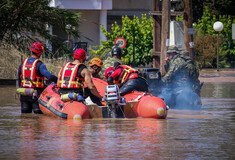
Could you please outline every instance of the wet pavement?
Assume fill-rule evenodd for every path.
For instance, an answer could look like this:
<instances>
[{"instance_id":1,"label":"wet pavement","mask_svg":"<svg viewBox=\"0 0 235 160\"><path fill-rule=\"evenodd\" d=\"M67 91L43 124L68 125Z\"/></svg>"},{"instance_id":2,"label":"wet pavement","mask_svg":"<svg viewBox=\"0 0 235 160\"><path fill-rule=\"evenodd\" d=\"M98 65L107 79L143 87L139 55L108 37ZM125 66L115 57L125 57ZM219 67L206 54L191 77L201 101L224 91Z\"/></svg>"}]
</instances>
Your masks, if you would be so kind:
<instances>
[{"instance_id":1,"label":"wet pavement","mask_svg":"<svg viewBox=\"0 0 235 160\"><path fill-rule=\"evenodd\" d=\"M199 78L201 82L206 82L204 83L213 82L234 82L235 84L235 69L225 70L219 70L219 71L212 69L204 69L200 71L200 76Z\"/></svg>"}]
</instances>

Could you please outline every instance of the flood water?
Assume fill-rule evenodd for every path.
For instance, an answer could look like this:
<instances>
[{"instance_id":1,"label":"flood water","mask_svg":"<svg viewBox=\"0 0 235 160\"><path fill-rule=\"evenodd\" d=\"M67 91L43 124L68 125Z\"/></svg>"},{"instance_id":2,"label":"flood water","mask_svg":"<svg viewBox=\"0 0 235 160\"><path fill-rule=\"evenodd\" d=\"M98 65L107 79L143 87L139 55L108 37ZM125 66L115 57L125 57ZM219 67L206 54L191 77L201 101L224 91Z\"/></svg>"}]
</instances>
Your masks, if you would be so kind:
<instances>
[{"instance_id":1,"label":"flood water","mask_svg":"<svg viewBox=\"0 0 235 160\"><path fill-rule=\"evenodd\" d=\"M21 114L19 99L15 99L15 86L0 86L0 159L60 159L159 159L157 160L165 159L214 159L235 159L235 153L235 83L205 83L201 92L203 106L201 110L169 110L167 119L162 120L137 118L133 119L92 119L79 121L55 119L44 115L28 114Z\"/></svg>"}]
</instances>

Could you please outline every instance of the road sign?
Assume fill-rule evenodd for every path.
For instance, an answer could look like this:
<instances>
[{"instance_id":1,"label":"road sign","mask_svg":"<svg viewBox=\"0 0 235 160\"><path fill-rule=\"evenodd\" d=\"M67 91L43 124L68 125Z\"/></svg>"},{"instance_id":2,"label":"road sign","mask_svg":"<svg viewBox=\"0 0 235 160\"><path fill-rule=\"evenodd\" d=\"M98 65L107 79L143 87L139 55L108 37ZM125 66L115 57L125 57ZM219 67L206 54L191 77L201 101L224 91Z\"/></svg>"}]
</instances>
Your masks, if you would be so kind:
<instances>
[{"instance_id":1,"label":"road sign","mask_svg":"<svg viewBox=\"0 0 235 160\"><path fill-rule=\"evenodd\" d=\"M122 48L124 48L126 45L126 40L124 38L120 37L119 37L115 39L115 44L120 44L118 46Z\"/></svg>"},{"instance_id":2,"label":"road sign","mask_svg":"<svg viewBox=\"0 0 235 160\"><path fill-rule=\"evenodd\" d=\"M195 34L195 28L188 28L188 35L192 35Z\"/></svg>"}]
</instances>

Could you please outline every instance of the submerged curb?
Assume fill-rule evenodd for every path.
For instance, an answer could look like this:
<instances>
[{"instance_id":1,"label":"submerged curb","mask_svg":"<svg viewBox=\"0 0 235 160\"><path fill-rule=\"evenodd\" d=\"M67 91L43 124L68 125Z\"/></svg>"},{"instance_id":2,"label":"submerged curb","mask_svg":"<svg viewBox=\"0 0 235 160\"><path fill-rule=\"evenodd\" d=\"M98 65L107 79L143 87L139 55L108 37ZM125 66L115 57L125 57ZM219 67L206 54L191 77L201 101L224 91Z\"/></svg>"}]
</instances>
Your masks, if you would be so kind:
<instances>
[{"instance_id":1,"label":"submerged curb","mask_svg":"<svg viewBox=\"0 0 235 160\"><path fill-rule=\"evenodd\" d=\"M0 79L0 85L16 85L17 81L16 79Z\"/></svg>"}]
</instances>

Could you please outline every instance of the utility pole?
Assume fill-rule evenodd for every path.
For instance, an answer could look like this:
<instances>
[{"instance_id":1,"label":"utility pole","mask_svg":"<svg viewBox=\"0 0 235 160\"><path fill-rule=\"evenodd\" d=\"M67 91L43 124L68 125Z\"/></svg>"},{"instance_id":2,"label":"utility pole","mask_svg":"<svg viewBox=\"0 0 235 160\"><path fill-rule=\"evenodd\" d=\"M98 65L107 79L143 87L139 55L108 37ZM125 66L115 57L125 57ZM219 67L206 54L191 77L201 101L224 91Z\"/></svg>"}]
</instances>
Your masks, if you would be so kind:
<instances>
[{"instance_id":1,"label":"utility pole","mask_svg":"<svg viewBox=\"0 0 235 160\"><path fill-rule=\"evenodd\" d=\"M192 11L192 0L183 0L184 10L184 36L185 50L189 52L189 56L194 59L193 48L193 35L189 35L188 32L188 28L193 28L192 25L193 18L191 17L193 16Z\"/></svg>"},{"instance_id":2,"label":"utility pole","mask_svg":"<svg viewBox=\"0 0 235 160\"><path fill-rule=\"evenodd\" d=\"M154 34L153 39L153 68L160 68L160 61L161 45L161 16L159 15L153 15L153 36ZM161 12L160 11L160 0L153 0L153 11Z\"/></svg>"},{"instance_id":3,"label":"utility pole","mask_svg":"<svg viewBox=\"0 0 235 160\"><path fill-rule=\"evenodd\" d=\"M150 11L149 15L153 15L154 22L153 23L153 52L151 53L153 56L153 68L159 68L163 76L165 73L165 69L164 67L165 63L166 51L169 44L170 21L170 16L183 16L183 12L179 12L173 11L175 12L170 12L171 5L171 1L169 0L153 0L153 11Z\"/></svg>"},{"instance_id":4,"label":"utility pole","mask_svg":"<svg viewBox=\"0 0 235 160\"><path fill-rule=\"evenodd\" d=\"M165 75L165 71L164 67L166 55L167 48L169 45L169 39L170 23L170 8L171 4L170 0L163 0L162 3L162 23L161 28L162 26L161 39L161 50L160 63L161 63L160 67L160 71L162 75Z\"/></svg>"}]
</instances>

